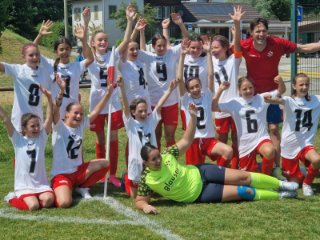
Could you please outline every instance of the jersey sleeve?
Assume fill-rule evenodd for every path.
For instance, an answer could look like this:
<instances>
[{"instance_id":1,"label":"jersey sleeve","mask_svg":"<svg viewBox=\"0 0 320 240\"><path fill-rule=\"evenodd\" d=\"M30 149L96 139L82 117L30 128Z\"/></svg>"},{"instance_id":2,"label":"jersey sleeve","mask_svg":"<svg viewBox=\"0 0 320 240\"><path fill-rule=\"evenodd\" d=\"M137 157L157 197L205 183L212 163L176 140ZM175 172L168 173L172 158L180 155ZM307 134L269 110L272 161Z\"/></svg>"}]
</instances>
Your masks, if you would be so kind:
<instances>
[{"instance_id":1,"label":"jersey sleeve","mask_svg":"<svg viewBox=\"0 0 320 240\"><path fill-rule=\"evenodd\" d=\"M19 69L19 65L17 64L12 64L4 63L3 61L2 65L3 63L5 71L4 73L13 77L15 77L16 76Z\"/></svg>"},{"instance_id":2,"label":"jersey sleeve","mask_svg":"<svg viewBox=\"0 0 320 240\"><path fill-rule=\"evenodd\" d=\"M85 64L86 60L81 60L83 61L79 62L80 72L81 74L85 73L83 72L86 71L86 67Z\"/></svg>"},{"instance_id":3,"label":"jersey sleeve","mask_svg":"<svg viewBox=\"0 0 320 240\"><path fill-rule=\"evenodd\" d=\"M20 133L15 130L17 129L14 129L13 134L10 138L10 135L9 138L11 141L13 145L14 146L15 146L20 136Z\"/></svg>"},{"instance_id":4,"label":"jersey sleeve","mask_svg":"<svg viewBox=\"0 0 320 240\"><path fill-rule=\"evenodd\" d=\"M140 62L147 63L153 61L153 55L155 54L146 51L140 50L139 49L138 54L137 60L142 61Z\"/></svg>"},{"instance_id":5,"label":"jersey sleeve","mask_svg":"<svg viewBox=\"0 0 320 240\"><path fill-rule=\"evenodd\" d=\"M146 169L145 169L142 174L139 184L137 194L139 196L150 196L153 192L150 187L146 184L146 176L148 172Z\"/></svg>"},{"instance_id":6,"label":"jersey sleeve","mask_svg":"<svg viewBox=\"0 0 320 240\"><path fill-rule=\"evenodd\" d=\"M169 49L168 50L168 51L172 51L173 55L175 59L178 59L180 55L181 45L182 44L179 44Z\"/></svg>"},{"instance_id":7,"label":"jersey sleeve","mask_svg":"<svg viewBox=\"0 0 320 240\"><path fill-rule=\"evenodd\" d=\"M176 144L174 145L173 145L169 147L162 152L162 154L170 154L174 156L176 160L177 159L179 158L179 150Z\"/></svg>"},{"instance_id":8,"label":"jersey sleeve","mask_svg":"<svg viewBox=\"0 0 320 240\"><path fill-rule=\"evenodd\" d=\"M281 38L275 38L278 43L280 43L283 48L284 52L287 54L295 52L297 48L297 44L288 40Z\"/></svg>"},{"instance_id":9,"label":"jersey sleeve","mask_svg":"<svg viewBox=\"0 0 320 240\"><path fill-rule=\"evenodd\" d=\"M235 101L234 100L230 100L232 101L221 103L218 104L219 107L221 112L223 112L232 113L234 109L233 106L235 105Z\"/></svg>"}]
</instances>

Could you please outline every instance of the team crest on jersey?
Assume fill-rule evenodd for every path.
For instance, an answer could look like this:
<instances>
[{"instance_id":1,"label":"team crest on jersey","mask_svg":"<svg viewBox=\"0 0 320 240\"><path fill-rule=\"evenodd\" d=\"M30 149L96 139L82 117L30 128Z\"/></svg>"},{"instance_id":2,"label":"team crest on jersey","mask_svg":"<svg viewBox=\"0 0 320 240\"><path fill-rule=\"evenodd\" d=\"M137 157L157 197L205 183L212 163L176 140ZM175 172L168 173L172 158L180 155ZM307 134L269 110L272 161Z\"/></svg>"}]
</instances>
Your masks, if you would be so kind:
<instances>
[{"instance_id":1,"label":"team crest on jersey","mask_svg":"<svg viewBox=\"0 0 320 240\"><path fill-rule=\"evenodd\" d=\"M269 51L267 54L268 57L272 57L273 55L273 51Z\"/></svg>"}]
</instances>

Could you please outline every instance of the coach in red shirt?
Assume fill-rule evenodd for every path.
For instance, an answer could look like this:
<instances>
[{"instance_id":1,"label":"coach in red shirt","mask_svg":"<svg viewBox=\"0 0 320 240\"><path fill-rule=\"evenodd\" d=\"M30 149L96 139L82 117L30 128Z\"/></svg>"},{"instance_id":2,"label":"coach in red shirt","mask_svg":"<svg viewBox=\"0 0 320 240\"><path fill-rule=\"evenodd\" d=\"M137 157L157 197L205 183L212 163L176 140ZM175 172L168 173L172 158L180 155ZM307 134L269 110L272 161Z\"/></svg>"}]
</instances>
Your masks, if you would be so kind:
<instances>
[{"instance_id":1,"label":"coach in red shirt","mask_svg":"<svg viewBox=\"0 0 320 240\"><path fill-rule=\"evenodd\" d=\"M263 18L255 18L250 24L250 30L251 38L241 41L243 56L246 60L247 76L253 81L256 93L260 93L270 91L277 89L277 85L274 83L274 79L278 74L278 68L281 57L285 54L296 52L294 51L308 53L315 52L320 50L320 42L305 44L303 45L294 43L282 38L274 37L268 35L268 21ZM278 105L270 105L268 110L267 119L271 139L277 151L277 155L275 159L277 170L277 177L281 177L280 166L280 135L278 125L282 120L282 116L281 111Z\"/></svg>"}]
</instances>

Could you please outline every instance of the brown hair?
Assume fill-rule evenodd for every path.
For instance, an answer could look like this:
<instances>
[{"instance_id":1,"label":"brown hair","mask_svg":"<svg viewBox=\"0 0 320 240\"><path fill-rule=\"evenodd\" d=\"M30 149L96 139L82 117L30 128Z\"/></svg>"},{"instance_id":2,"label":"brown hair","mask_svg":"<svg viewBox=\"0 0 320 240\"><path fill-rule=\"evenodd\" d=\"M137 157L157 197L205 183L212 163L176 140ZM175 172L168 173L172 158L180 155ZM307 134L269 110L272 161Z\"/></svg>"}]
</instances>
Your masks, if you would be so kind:
<instances>
[{"instance_id":1,"label":"brown hair","mask_svg":"<svg viewBox=\"0 0 320 240\"><path fill-rule=\"evenodd\" d=\"M228 39L224 36L220 35L215 35L212 39L212 41L216 41L220 43L222 47L222 48L226 49L226 56L229 57L232 53L230 47L230 43Z\"/></svg>"},{"instance_id":2,"label":"brown hair","mask_svg":"<svg viewBox=\"0 0 320 240\"><path fill-rule=\"evenodd\" d=\"M138 104L143 103L147 105L147 103L145 99L143 98L137 98L135 99L131 102L129 107L130 111L130 112L135 111ZM135 117L132 115L131 113L132 117Z\"/></svg>"},{"instance_id":3,"label":"brown hair","mask_svg":"<svg viewBox=\"0 0 320 240\"><path fill-rule=\"evenodd\" d=\"M22 115L21 118L21 125L22 129L27 127L27 125L29 121L30 120L34 118L36 118L40 120L40 117L35 114L31 113L26 113Z\"/></svg>"},{"instance_id":4,"label":"brown hair","mask_svg":"<svg viewBox=\"0 0 320 240\"><path fill-rule=\"evenodd\" d=\"M293 85L295 85L297 81L298 78L307 78L310 83L310 79L308 75L304 73L297 73L294 77L292 81L292 97L295 97L297 92L296 91L293 87ZM310 99L309 92L305 97L306 100L309 101L310 101Z\"/></svg>"},{"instance_id":5,"label":"brown hair","mask_svg":"<svg viewBox=\"0 0 320 240\"><path fill-rule=\"evenodd\" d=\"M199 83L201 87L202 85L201 80L199 78L195 77L189 77L189 78L185 80L185 86L188 92L189 90L189 82L193 80L197 80Z\"/></svg>"},{"instance_id":6,"label":"brown hair","mask_svg":"<svg viewBox=\"0 0 320 240\"><path fill-rule=\"evenodd\" d=\"M160 33L158 33L154 35L151 41L153 48L156 44L156 43L159 39L163 39L163 40L167 41L166 37Z\"/></svg>"},{"instance_id":7,"label":"brown hair","mask_svg":"<svg viewBox=\"0 0 320 240\"><path fill-rule=\"evenodd\" d=\"M238 89L240 89L243 82L247 81L250 82L254 87L254 85L251 79L245 76L243 76L239 78L238 81Z\"/></svg>"},{"instance_id":8,"label":"brown hair","mask_svg":"<svg viewBox=\"0 0 320 240\"><path fill-rule=\"evenodd\" d=\"M28 43L24 45L23 46L21 50L21 54L24 56L25 56L26 50L31 47L32 47L36 48L39 53L39 51L38 46L33 43Z\"/></svg>"},{"instance_id":9,"label":"brown hair","mask_svg":"<svg viewBox=\"0 0 320 240\"><path fill-rule=\"evenodd\" d=\"M258 17L260 18L257 18L253 19L250 23L250 31L253 31L255 27L261 23L262 24L266 27L267 31L268 29L268 20L264 18Z\"/></svg>"},{"instance_id":10,"label":"brown hair","mask_svg":"<svg viewBox=\"0 0 320 240\"><path fill-rule=\"evenodd\" d=\"M55 41L53 45L54 51L56 52L58 48L59 45L65 43L63 44L67 44L70 48L72 48L72 44L69 39L68 39L64 37L61 37ZM58 65L60 61L60 60L59 56L58 59L57 57L54 63L53 69L55 74L56 72L57 74L58 69ZM54 80L55 82L55 79Z\"/></svg>"}]
</instances>

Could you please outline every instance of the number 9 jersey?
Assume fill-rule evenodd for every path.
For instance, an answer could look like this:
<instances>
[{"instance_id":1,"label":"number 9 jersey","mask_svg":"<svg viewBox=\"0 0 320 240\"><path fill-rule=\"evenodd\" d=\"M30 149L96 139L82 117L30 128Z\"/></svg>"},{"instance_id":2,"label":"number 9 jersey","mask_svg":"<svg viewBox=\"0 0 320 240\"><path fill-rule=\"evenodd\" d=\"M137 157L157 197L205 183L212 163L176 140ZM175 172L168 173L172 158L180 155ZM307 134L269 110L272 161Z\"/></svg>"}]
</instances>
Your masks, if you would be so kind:
<instances>
[{"instance_id":1,"label":"number 9 jersey","mask_svg":"<svg viewBox=\"0 0 320 240\"><path fill-rule=\"evenodd\" d=\"M243 157L252 152L258 145L262 141L266 139L270 139L267 129L267 120L266 122L267 109L270 104L265 102L264 97L265 94L271 94L274 98L278 93L277 89L276 91L266 93L258 94L254 96L249 100L239 97L227 102L223 103L219 103L219 107L222 112L230 113L235 123L237 130L239 149L239 158Z\"/></svg>"},{"instance_id":2,"label":"number 9 jersey","mask_svg":"<svg viewBox=\"0 0 320 240\"><path fill-rule=\"evenodd\" d=\"M283 113L284 111L284 119L282 131L281 146L281 156L288 159L294 159L301 150L307 146L313 145L317 130L320 113L320 96L316 96L312 95L308 101L306 98L295 98L284 96L282 98L284 102Z\"/></svg>"}]
</instances>

